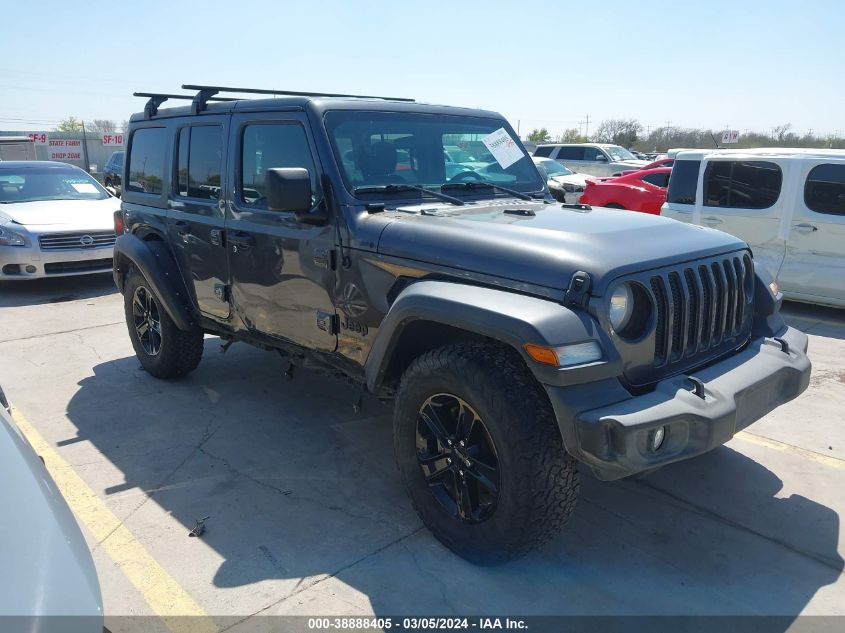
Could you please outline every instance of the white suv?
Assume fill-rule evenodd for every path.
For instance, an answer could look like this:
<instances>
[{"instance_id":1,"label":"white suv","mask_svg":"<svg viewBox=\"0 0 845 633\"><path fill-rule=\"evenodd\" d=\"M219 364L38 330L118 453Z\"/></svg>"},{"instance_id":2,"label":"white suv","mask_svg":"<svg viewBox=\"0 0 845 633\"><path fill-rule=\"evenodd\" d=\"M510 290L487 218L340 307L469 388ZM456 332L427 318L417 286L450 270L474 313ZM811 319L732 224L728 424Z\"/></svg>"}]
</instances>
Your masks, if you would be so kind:
<instances>
[{"instance_id":1,"label":"white suv","mask_svg":"<svg viewBox=\"0 0 845 633\"><path fill-rule=\"evenodd\" d=\"M800 301L845 307L845 150L761 148L738 150L695 150L679 152L676 157L661 214L675 219L721 230L745 240L752 248L756 265L767 266L786 298Z\"/></svg>"},{"instance_id":2,"label":"white suv","mask_svg":"<svg viewBox=\"0 0 845 633\"><path fill-rule=\"evenodd\" d=\"M626 170L643 168L649 162L637 159L629 150L617 145L598 143L585 143L581 144L545 144L537 146L533 154L534 156L554 159L573 171L600 177L608 177Z\"/></svg>"}]
</instances>

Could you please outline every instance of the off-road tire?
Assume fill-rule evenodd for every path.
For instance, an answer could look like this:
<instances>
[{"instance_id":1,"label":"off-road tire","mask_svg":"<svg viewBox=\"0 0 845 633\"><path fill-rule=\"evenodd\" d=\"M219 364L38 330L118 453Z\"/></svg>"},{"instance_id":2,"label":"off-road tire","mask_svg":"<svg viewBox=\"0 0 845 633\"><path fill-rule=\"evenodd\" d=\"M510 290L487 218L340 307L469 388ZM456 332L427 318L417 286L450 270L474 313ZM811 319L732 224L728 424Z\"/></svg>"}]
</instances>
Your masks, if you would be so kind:
<instances>
[{"instance_id":1,"label":"off-road tire","mask_svg":"<svg viewBox=\"0 0 845 633\"><path fill-rule=\"evenodd\" d=\"M197 367L202 357L204 336L202 330L195 326L191 330L185 331L178 328L164 309L159 298L155 295L149 283L141 272L134 268L128 274L124 289L124 301L125 315L130 338L137 357L145 371L156 378L163 379L173 378L187 374ZM135 293L139 287L143 287L157 303L160 322L161 336L160 349L157 354L151 355L145 351L135 326L132 304Z\"/></svg>"},{"instance_id":2,"label":"off-road tire","mask_svg":"<svg viewBox=\"0 0 845 633\"><path fill-rule=\"evenodd\" d=\"M460 556L476 564L495 565L523 556L558 533L573 512L579 492L578 474L575 460L565 451L560 432L547 395L530 373L521 357L512 349L494 344L463 343L445 346L427 353L414 360L403 375L395 402L394 423L394 453L403 483L420 518L437 539ZM432 493L417 459L416 426L420 409L427 399L438 393L452 394L462 399L479 414L493 442L499 463L500 481L498 502L491 516L480 523L466 523L447 511Z\"/></svg>"}]
</instances>

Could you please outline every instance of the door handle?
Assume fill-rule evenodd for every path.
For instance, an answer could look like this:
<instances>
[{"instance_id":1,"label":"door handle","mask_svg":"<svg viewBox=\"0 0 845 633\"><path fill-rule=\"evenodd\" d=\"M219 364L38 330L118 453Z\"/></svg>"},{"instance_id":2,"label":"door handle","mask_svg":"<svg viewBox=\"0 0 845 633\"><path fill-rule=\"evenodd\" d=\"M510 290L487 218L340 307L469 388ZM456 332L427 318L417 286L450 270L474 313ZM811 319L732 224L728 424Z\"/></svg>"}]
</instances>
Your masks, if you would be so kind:
<instances>
[{"instance_id":1,"label":"door handle","mask_svg":"<svg viewBox=\"0 0 845 633\"><path fill-rule=\"evenodd\" d=\"M701 219L703 220L701 221L706 224L713 226L724 223L722 222L724 221L716 217L709 217Z\"/></svg>"},{"instance_id":2,"label":"door handle","mask_svg":"<svg viewBox=\"0 0 845 633\"><path fill-rule=\"evenodd\" d=\"M184 237L191 234L191 227L189 223L184 221L174 221L172 225L180 236Z\"/></svg>"},{"instance_id":3,"label":"door handle","mask_svg":"<svg viewBox=\"0 0 845 633\"><path fill-rule=\"evenodd\" d=\"M804 234L808 234L817 231L818 227L814 225L807 223L802 223L794 225L794 229L800 233Z\"/></svg>"},{"instance_id":4,"label":"door handle","mask_svg":"<svg viewBox=\"0 0 845 633\"><path fill-rule=\"evenodd\" d=\"M246 249L255 245L255 238L248 234L240 231L228 236L228 240L233 245L233 249L236 253L238 249Z\"/></svg>"}]
</instances>

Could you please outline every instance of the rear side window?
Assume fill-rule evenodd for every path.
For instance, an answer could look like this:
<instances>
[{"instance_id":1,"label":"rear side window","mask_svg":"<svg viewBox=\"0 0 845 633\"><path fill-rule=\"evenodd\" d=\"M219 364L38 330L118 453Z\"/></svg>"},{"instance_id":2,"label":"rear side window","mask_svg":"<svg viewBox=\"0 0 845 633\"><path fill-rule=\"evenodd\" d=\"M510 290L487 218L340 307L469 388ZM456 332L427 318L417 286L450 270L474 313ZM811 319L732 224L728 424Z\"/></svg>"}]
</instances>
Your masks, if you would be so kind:
<instances>
[{"instance_id":1,"label":"rear side window","mask_svg":"<svg viewBox=\"0 0 845 633\"><path fill-rule=\"evenodd\" d=\"M537 147L533 155L540 157L550 157L554 147L550 146L545 147Z\"/></svg>"},{"instance_id":2,"label":"rear side window","mask_svg":"<svg viewBox=\"0 0 845 633\"><path fill-rule=\"evenodd\" d=\"M845 215L845 164L822 164L813 168L808 175L805 186L804 197L805 203L808 208L815 212L835 215Z\"/></svg>"},{"instance_id":3,"label":"rear side window","mask_svg":"<svg viewBox=\"0 0 845 633\"><path fill-rule=\"evenodd\" d=\"M765 209L774 205L780 194L782 179L781 169L777 164L764 161L713 161L707 165L704 176L704 205L714 207L752 209Z\"/></svg>"},{"instance_id":4,"label":"rear side window","mask_svg":"<svg viewBox=\"0 0 845 633\"><path fill-rule=\"evenodd\" d=\"M666 188L668 185L669 177L669 173L657 173L655 174L649 174L641 178L641 180L661 188Z\"/></svg>"},{"instance_id":5,"label":"rear side window","mask_svg":"<svg viewBox=\"0 0 845 633\"><path fill-rule=\"evenodd\" d=\"M221 126L196 126L181 129L179 133L177 175L178 195L209 200L219 199L221 190L221 171L223 135Z\"/></svg>"},{"instance_id":6,"label":"rear side window","mask_svg":"<svg viewBox=\"0 0 845 633\"><path fill-rule=\"evenodd\" d=\"M313 197L318 200L319 183L309 143L303 127L297 123L281 124L262 124L248 125L243 129L241 167L241 199L245 202L261 207L265 207L264 190L264 180L267 169L277 168L302 167L308 169L311 176Z\"/></svg>"},{"instance_id":7,"label":"rear side window","mask_svg":"<svg viewBox=\"0 0 845 633\"><path fill-rule=\"evenodd\" d=\"M556 158L564 160L584 160L584 147L561 147L558 154Z\"/></svg>"},{"instance_id":8,"label":"rear side window","mask_svg":"<svg viewBox=\"0 0 845 633\"><path fill-rule=\"evenodd\" d=\"M686 160L679 160L674 163L668 185L667 200L670 203L694 205L695 201L700 161Z\"/></svg>"},{"instance_id":9,"label":"rear side window","mask_svg":"<svg viewBox=\"0 0 845 633\"><path fill-rule=\"evenodd\" d=\"M125 183L125 190L134 192L158 194L162 192L166 156L167 136L165 128L142 128L135 131L132 136L128 171L129 177L129 182Z\"/></svg>"}]
</instances>

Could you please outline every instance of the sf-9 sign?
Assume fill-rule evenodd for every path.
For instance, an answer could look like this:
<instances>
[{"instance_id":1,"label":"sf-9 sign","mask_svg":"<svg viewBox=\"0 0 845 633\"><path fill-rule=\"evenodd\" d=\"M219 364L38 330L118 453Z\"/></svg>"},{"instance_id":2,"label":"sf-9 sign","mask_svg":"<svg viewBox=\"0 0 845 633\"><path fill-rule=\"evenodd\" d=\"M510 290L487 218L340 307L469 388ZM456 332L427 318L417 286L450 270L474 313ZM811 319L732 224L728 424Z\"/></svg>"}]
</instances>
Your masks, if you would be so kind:
<instances>
[{"instance_id":1,"label":"sf-9 sign","mask_svg":"<svg viewBox=\"0 0 845 633\"><path fill-rule=\"evenodd\" d=\"M46 132L32 132L27 135L37 145L47 145L48 141L48 136Z\"/></svg>"}]
</instances>

